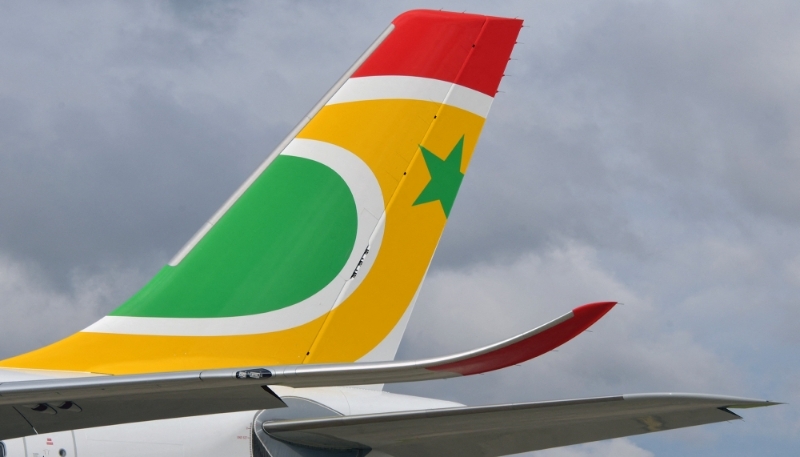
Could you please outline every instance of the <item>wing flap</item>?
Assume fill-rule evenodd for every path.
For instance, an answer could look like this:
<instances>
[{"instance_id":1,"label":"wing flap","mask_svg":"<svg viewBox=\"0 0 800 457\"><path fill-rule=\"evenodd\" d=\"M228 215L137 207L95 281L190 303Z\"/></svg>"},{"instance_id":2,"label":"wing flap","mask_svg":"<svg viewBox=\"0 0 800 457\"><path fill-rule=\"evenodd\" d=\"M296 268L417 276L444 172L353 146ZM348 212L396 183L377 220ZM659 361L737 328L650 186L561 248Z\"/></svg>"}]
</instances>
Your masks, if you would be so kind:
<instances>
[{"instance_id":1,"label":"wing flap","mask_svg":"<svg viewBox=\"0 0 800 457\"><path fill-rule=\"evenodd\" d=\"M458 408L397 413L264 423L264 431L276 439L305 446L336 449L360 448L370 448L398 457L413 456L459 455L480 457L511 454L717 422L727 421L741 418L725 409L731 405L755 407L775 404L765 401L728 397L681 394L647 394L546 402Z\"/></svg>"}]
</instances>

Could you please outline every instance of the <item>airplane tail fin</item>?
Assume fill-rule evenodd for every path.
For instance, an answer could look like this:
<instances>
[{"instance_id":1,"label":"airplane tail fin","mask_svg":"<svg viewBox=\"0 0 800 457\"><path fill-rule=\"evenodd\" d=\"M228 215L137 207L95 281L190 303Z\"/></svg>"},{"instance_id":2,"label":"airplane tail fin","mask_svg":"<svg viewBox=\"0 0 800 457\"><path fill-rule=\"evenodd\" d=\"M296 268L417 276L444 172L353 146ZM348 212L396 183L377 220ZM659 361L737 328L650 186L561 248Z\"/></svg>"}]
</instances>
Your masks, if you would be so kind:
<instances>
[{"instance_id":1,"label":"airplane tail fin","mask_svg":"<svg viewBox=\"0 0 800 457\"><path fill-rule=\"evenodd\" d=\"M0 362L0 366L125 374L256 365L390 360L394 357L421 284L446 223L523 21L469 14L418 10L402 13L267 160L156 276L129 300L103 319L74 335L39 350Z\"/></svg>"}]
</instances>

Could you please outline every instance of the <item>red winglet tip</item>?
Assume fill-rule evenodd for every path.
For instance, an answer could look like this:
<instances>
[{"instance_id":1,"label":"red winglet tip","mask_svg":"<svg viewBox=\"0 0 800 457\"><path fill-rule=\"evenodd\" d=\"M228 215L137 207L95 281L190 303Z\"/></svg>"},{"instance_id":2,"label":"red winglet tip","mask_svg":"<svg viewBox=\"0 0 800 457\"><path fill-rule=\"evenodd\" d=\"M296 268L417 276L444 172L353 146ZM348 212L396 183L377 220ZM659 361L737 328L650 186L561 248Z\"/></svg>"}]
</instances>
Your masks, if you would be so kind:
<instances>
[{"instance_id":1,"label":"red winglet tip","mask_svg":"<svg viewBox=\"0 0 800 457\"><path fill-rule=\"evenodd\" d=\"M487 372L499 369L535 358L556 348L579 335L598 320L615 306L618 302L596 302L577 307L572 312L572 317L539 333L500 349L472 358L435 367L429 369L435 371L450 371L465 375Z\"/></svg>"},{"instance_id":2,"label":"red winglet tip","mask_svg":"<svg viewBox=\"0 0 800 457\"><path fill-rule=\"evenodd\" d=\"M584 323L586 329L587 328L592 325L610 311L618 302L596 302L583 305L573 309L573 316Z\"/></svg>"},{"instance_id":3,"label":"red winglet tip","mask_svg":"<svg viewBox=\"0 0 800 457\"><path fill-rule=\"evenodd\" d=\"M608 302L596 302L583 305L573 309L573 313L575 316L582 315L593 314L597 314L598 318L601 317L610 311L618 302L606 301Z\"/></svg>"}]
</instances>

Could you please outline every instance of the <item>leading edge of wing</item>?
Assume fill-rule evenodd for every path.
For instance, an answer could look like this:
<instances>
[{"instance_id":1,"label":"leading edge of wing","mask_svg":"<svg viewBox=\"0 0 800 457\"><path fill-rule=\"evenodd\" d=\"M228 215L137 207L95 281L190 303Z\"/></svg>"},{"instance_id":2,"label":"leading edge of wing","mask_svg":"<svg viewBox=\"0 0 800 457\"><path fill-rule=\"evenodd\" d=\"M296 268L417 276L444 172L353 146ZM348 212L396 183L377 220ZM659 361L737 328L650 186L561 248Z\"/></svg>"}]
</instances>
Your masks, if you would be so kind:
<instances>
[{"instance_id":1,"label":"leading edge of wing","mask_svg":"<svg viewBox=\"0 0 800 457\"><path fill-rule=\"evenodd\" d=\"M478 374L496 370L527 361L555 349L583 332L615 306L617 302L598 302L581 306L562 316L534 329L503 341L478 349L448 356L413 361L334 364L298 365L268 369L270 377L268 384L298 387L339 386L420 381ZM247 372L238 371L237 376L247 376Z\"/></svg>"},{"instance_id":2,"label":"leading edge of wing","mask_svg":"<svg viewBox=\"0 0 800 457\"><path fill-rule=\"evenodd\" d=\"M285 442L307 446L345 449L352 446L375 449L400 457L407 455L438 455L443 452L464 456L504 455L698 425L740 419L727 409L770 406L778 403L737 397L667 393L663 394L641 394L543 402L456 408L312 419L280 421L264 423L263 430L274 438Z\"/></svg>"},{"instance_id":3,"label":"leading edge of wing","mask_svg":"<svg viewBox=\"0 0 800 457\"><path fill-rule=\"evenodd\" d=\"M429 380L476 374L499 369L535 358L565 343L585 330L610 310L616 302L599 302L582 306L550 322L514 337L486 347L454 355L412 361L335 364L318 364L145 374L141 375L99 376L0 383L0 405L33 404L54 401L76 401L80 399L110 397L132 394L176 392L187 390L232 388L246 384L261 385L284 385L294 387L339 386Z\"/></svg>"},{"instance_id":4,"label":"leading edge of wing","mask_svg":"<svg viewBox=\"0 0 800 457\"><path fill-rule=\"evenodd\" d=\"M284 385L294 387L337 386L417 381L469 375L495 370L531 359L552 350L581 333L614 306L615 302L602 302L582 306L548 323L510 339L483 348L454 355L417 361L305 365L110 376L99 376L8 382L0 384L0 440L32 434L143 421L248 410L277 408L285 405L266 385Z\"/></svg>"}]
</instances>

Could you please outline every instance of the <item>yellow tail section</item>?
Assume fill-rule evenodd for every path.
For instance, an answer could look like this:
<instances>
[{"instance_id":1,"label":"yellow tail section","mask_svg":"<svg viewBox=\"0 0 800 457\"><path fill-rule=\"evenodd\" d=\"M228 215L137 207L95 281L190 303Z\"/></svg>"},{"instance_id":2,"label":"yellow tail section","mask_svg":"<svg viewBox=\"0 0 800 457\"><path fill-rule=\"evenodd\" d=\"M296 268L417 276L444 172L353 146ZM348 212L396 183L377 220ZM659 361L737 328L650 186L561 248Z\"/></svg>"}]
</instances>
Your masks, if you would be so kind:
<instances>
[{"instance_id":1,"label":"yellow tail section","mask_svg":"<svg viewBox=\"0 0 800 457\"><path fill-rule=\"evenodd\" d=\"M225 205L151 282L114 312L81 332L44 348L3 361L0 366L123 374L265 365L393 360L418 292L452 208L521 25L522 21L474 15L413 10L400 16L336 86L294 136L290 136Z\"/></svg>"}]
</instances>

